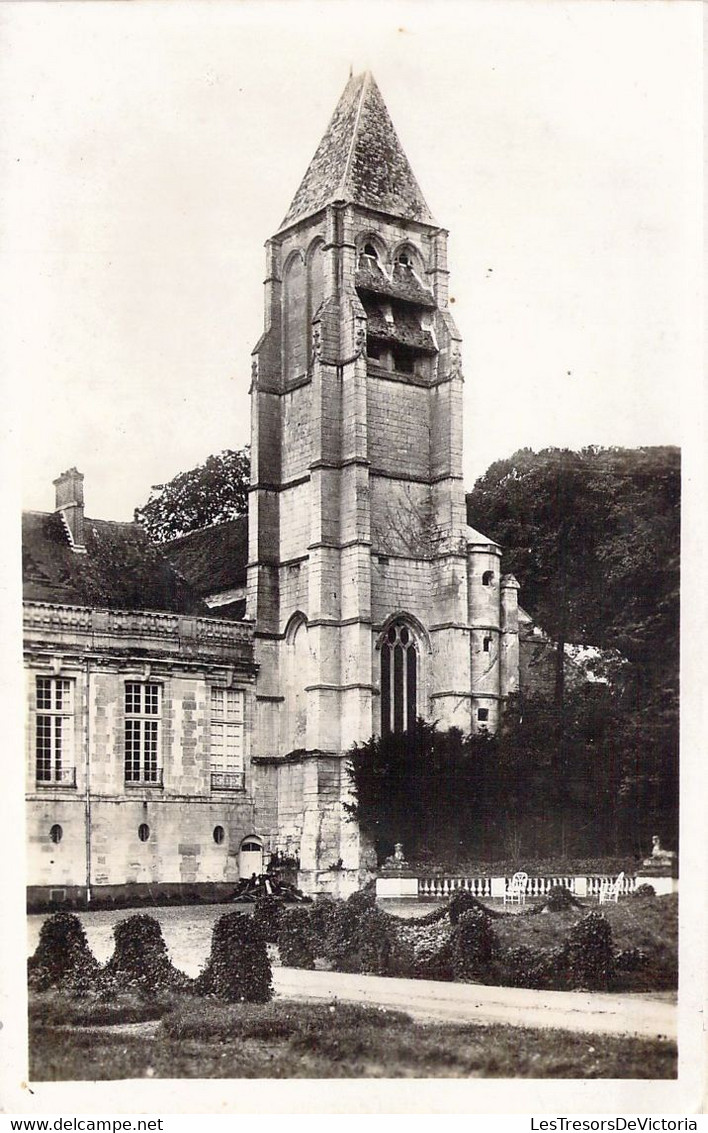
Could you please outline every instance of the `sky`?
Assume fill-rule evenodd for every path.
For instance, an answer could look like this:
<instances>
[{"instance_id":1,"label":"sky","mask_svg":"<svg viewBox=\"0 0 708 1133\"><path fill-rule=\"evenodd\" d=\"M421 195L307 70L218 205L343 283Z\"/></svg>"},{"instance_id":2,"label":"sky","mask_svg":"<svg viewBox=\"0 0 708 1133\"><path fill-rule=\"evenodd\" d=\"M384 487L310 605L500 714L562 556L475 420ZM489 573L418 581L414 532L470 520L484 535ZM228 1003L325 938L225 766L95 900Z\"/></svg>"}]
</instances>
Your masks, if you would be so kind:
<instances>
[{"instance_id":1,"label":"sky","mask_svg":"<svg viewBox=\"0 0 708 1133\"><path fill-rule=\"evenodd\" d=\"M0 88L5 120L0 136L3 285L10 312L0 349L9 413L5 430L19 468L23 507L53 509L53 478L74 464L84 473L87 515L126 520L157 485L219 451L248 443L250 354L262 330L264 241L277 230L352 69L372 69L435 220L449 230L452 309L463 337L466 485L519 447L682 444L694 413L700 262L700 5L631 2L393 3L305 2L0 4L0 34L5 46Z\"/></svg>"}]
</instances>

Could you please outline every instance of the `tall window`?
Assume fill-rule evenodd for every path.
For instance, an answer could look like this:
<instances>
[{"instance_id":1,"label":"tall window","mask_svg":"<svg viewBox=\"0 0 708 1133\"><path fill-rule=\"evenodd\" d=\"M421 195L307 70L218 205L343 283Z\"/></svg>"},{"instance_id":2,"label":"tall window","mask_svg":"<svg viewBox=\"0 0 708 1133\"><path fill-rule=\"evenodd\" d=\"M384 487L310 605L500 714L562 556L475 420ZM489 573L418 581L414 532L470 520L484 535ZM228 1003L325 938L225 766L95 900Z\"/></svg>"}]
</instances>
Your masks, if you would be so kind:
<instances>
[{"instance_id":1,"label":"tall window","mask_svg":"<svg viewBox=\"0 0 708 1133\"><path fill-rule=\"evenodd\" d=\"M283 281L282 299L283 304L284 364L285 376L287 380L301 377L307 369L306 282L306 274L304 260L298 255L292 258L286 268Z\"/></svg>"},{"instance_id":2,"label":"tall window","mask_svg":"<svg viewBox=\"0 0 708 1133\"><path fill-rule=\"evenodd\" d=\"M74 742L74 693L73 682L67 679L51 677L36 677L36 780L38 784L60 784L75 787Z\"/></svg>"},{"instance_id":3,"label":"tall window","mask_svg":"<svg viewBox=\"0 0 708 1133\"><path fill-rule=\"evenodd\" d=\"M161 686L156 683L144 682L127 682L125 686L125 783L162 785L162 769L159 765L159 742L161 707Z\"/></svg>"},{"instance_id":4,"label":"tall window","mask_svg":"<svg viewBox=\"0 0 708 1133\"><path fill-rule=\"evenodd\" d=\"M417 647L409 628L403 623L393 623L389 629L381 648L381 725L383 734L404 732L414 725L417 714L417 697L418 663Z\"/></svg>"},{"instance_id":5,"label":"tall window","mask_svg":"<svg viewBox=\"0 0 708 1133\"><path fill-rule=\"evenodd\" d=\"M242 789L244 785L244 693L239 690L211 687L211 722L210 729L211 751L211 789Z\"/></svg>"}]
</instances>

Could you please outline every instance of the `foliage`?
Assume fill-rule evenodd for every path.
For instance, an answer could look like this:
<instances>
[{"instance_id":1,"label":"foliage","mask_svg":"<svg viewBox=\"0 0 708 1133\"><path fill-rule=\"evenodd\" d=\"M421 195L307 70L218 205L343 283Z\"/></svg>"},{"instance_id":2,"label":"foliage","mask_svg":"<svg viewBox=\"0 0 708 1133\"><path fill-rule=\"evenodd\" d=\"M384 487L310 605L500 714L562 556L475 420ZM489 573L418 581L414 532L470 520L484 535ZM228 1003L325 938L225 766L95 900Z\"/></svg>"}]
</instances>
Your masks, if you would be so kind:
<instances>
[{"instance_id":1,"label":"foliage","mask_svg":"<svg viewBox=\"0 0 708 1133\"><path fill-rule=\"evenodd\" d=\"M556 743L558 716L553 703L542 697L509 698L499 733L465 736L455 728L447 732L421 720L406 734L375 737L352 748L347 766L354 800L344 806L377 847L380 861L396 841L402 841L408 860L415 860L420 850L431 845L452 869L456 860L476 854L480 860L506 851L509 863L527 865L527 856L541 857L558 852L565 856L597 855L598 851L646 853L655 829L674 830L676 776L671 753L664 759L656 733L647 737L625 709L623 701L609 685L589 683L565 692L563 764L558 768ZM636 868L631 858L621 868Z\"/></svg>"},{"instance_id":2,"label":"foliage","mask_svg":"<svg viewBox=\"0 0 708 1133\"><path fill-rule=\"evenodd\" d=\"M328 896L319 896L309 910L309 925L316 955L324 955L327 937L339 903Z\"/></svg>"},{"instance_id":3,"label":"foliage","mask_svg":"<svg viewBox=\"0 0 708 1133\"><path fill-rule=\"evenodd\" d=\"M282 965L290 967L308 969L314 969L315 954L314 949L314 935L311 922L312 910L296 908L284 911L280 919L277 941Z\"/></svg>"},{"instance_id":4,"label":"foliage","mask_svg":"<svg viewBox=\"0 0 708 1133\"><path fill-rule=\"evenodd\" d=\"M453 971L455 980L469 980L483 982L489 977L491 964L497 945L497 939L492 927L490 918L483 912L477 909L470 909L460 915L455 931L452 944L453 954Z\"/></svg>"},{"instance_id":5,"label":"foliage","mask_svg":"<svg viewBox=\"0 0 708 1133\"><path fill-rule=\"evenodd\" d=\"M117 988L134 987L152 994L161 989L188 986L188 978L171 964L159 922L147 914L137 914L115 924L114 928L115 948L112 956L105 967L101 980L104 995L112 995Z\"/></svg>"},{"instance_id":6,"label":"foliage","mask_svg":"<svg viewBox=\"0 0 708 1133\"><path fill-rule=\"evenodd\" d=\"M612 649L628 663L608 669L610 685L585 685L563 701L558 688L523 705L524 755L541 756L533 775L549 790L549 808L561 815L562 833L588 823L594 809L599 818L598 844L616 853L622 847L645 853L650 835L658 830L670 842L677 838L680 488L680 454L676 448L604 449L593 447L578 453L550 448L536 454L527 448L491 466L467 497L469 521L504 546L504 569L515 574L521 585L521 602L552 639ZM511 812L501 819L519 851L528 853L545 821L541 813L530 822ZM573 798L582 783L583 760L591 772L596 798L577 809ZM529 734L529 713L538 717Z\"/></svg>"},{"instance_id":7,"label":"foliage","mask_svg":"<svg viewBox=\"0 0 708 1133\"><path fill-rule=\"evenodd\" d=\"M590 447L578 452L550 448L536 453L527 448L491 465L467 496L468 518L504 547L506 569L514 573L522 584L523 600L539 622L555 639L560 627L559 585L563 564L567 594L567 640L617 648L631 660L665 664L667 653L678 641L678 571L680 500L680 454L677 448L665 447L631 449Z\"/></svg>"},{"instance_id":8,"label":"foliage","mask_svg":"<svg viewBox=\"0 0 708 1133\"><path fill-rule=\"evenodd\" d=\"M369 894L359 893L353 895L345 902L336 902L328 921L323 950L324 958L329 961L336 970L347 972L374 972L382 975L388 971L392 944L392 918L377 907Z\"/></svg>"},{"instance_id":9,"label":"foliage","mask_svg":"<svg viewBox=\"0 0 708 1133\"><path fill-rule=\"evenodd\" d=\"M254 918L266 942L277 943L281 920L284 910L284 903L279 897L267 895L254 903Z\"/></svg>"},{"instance_id":10,"label":"foliage","mask_svg":"<svg viewBox=\"0 0 708 1133\"><path fill-rule=\"evenodd\" d=\"M500 953L496 967L497 980L504 986L541 989L542 988L557 988L565 986L564 973L566 952L563 946L546 949L535 948L528 945L520 945Z\"/></svg>"},{"instance_id":11,"label":"foliage","mask_svg":"<svg viewBox=\"0 0 708 1133\"><path fill-rule=\"evenodd\" d=\"M607 988L615 969L615 961L611 927L606 917L597 912L590 912L574 925L568 937L566 948L566 960L570 980L573 987Z\"/></svg>"},{"instance_id":12,"label":"foliage","mask_svg":"<svg viewBox=\"0 0 708 1133\"><path fill-rule=\"evenodd\" d=\"M633 898L638 898L653 897L657 895L655 889L650 883L642 883L629 895Z\"/></svg>"},{"instance_id":13,"label":"foliage","mask_svg":"<svg viewBox=\"0 0 708 1133\"><path fill-rule=\"evenodd\" d=\"M211 951L206 967L197 979L196 988L198 994L210 995L227 1002L266 1002L272 997L271 968L264 939L258 927L250 917L235 912L225 914L216 923L213 930Z\"/></svg>"},{"instance_id":14,"label":"foliage","mask_svg":"<svg viewBox=\"0 0 708 1133\"><path fill-rule=\"evenodd\" d=\"M502 912L485 907L481 902L465 889L457 889L453 894L446 907L451 924L456 925L463 914L470 911L476 911L491 919L506 915Z\"/></svg>"},{"instance_id":15,"label":"foliage","mask_svg":"<svg viewBox=\"0 0 708 1133\"><path fill-rule=\"evenodd\" d=\"M75 914L62 911L49 916L42 924L37 948L28 961L28 981L31 988L42 990L49 988L86 989L92 987L99 975L100 967L89 947L83 926Z\"/></svg>"},{"instance_id":16,"label":"foliage","mask_svg":"<svg viewBox=\"0 0 708 1133\"><path fill-rule=\"evenodd\" d=\"M569 889L563 885L554 885L547 893L543 902L542 908L550 912L556 912L568 909L579 904Z\"/></svg>"},{"instance_id":17,"label":"foliage","mask_svg":"<svg viewBox=\"0 0 708 1133\"><path fill-rule=\"evenodd\" d=\"M250 473L250 455L247 447L241 450L224 450L220 454L211 456L203 463L188 471L179 474L166 484L153 487L147 502L141 507L135 509L135 521L143 526L153 541L162 542L202 528L247 514Z\"/></svg>"},{"instance_id":18,"label":"foliage","mask_svg":"<svg viewBox=\"0 0 708 1133\"><path fill-rule=\"evenodd\" d=\"M409 858L421 847L427 845L455 850L467 842L474 827L484 759L482 754L495 743L488 735L465 736L457 728L439 732L435 724L420 719L407 733L374 737L352 748L347 766L354 802L344 804L347 814L358 821L363 831L374 844L380 861L390 854L394 843L401 841Z\"/></svg>"}]
</instances>

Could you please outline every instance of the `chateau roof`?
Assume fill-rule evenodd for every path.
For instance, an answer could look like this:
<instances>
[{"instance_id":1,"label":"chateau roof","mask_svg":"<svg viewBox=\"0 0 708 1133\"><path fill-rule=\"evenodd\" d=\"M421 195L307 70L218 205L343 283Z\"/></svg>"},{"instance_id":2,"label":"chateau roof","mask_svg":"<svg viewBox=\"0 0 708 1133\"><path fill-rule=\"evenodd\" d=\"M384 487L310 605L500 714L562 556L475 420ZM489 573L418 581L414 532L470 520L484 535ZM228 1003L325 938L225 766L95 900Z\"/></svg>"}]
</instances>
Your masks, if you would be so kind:
<instances>
[{"instance_id":1,"label":"chateau roof","mask_svg":"<svg viewBox=\"0 0 708 1133\"><path fill-rule=\"evenodd\" d=\"M77 553L71 548L61 513L25 512L22 518L23 592L25 600L114 609L149 610L176 613L206 615L210 611L190 584L179 574L137 524L84 519L84 535L85 553Z\"/></svg>"},{"instance_id":2,"label":"chateau roof","mask_svg":"<svg viewBox=\"0 0 708 1133\"><path fill-rule=\"evenodd\" d=\"M163 544L163 552L176 569L184 576L199 595L204 596L245 586L248 545L248 516L243 516L191 532Z\"/></svg>"},{"instance_id":3,"label":"chateau roof","mask_svg":"<svg viewBox=\"0 0 708 1133\"><path fill-rule=\"evenodd\" d=\"M349 79L331 120L285 217L281 229L317 211L335 199L363 206L395 216L431 224L435 223L404 152L378 87L369 71Z\"/></svg>"}]
</instances>

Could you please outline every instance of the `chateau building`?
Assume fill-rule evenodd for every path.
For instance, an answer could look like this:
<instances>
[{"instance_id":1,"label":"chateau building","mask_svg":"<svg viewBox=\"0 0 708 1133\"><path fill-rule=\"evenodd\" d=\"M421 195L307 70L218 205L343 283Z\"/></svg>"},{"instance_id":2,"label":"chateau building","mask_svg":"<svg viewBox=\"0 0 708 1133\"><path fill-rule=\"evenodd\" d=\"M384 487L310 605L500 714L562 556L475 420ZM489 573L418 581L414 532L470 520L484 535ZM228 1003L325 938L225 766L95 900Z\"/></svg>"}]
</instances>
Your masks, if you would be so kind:
<instances>
[{"instance_id":1,"label":"chateau building","mask_svg":"<svg viewBox=\"0 0 708 1133\"><path fill-rule=\"evenodd\" d=\"M501 571L501 548L467 524L462 471L462 344L448 305L447 233L433 220L371 74L352 76L278 232L266 244L265 327L252 359L252 472L247 541L241 520L176 539L159 556L130 525L86 523L76 470L57 481L57 513L29 518L28 547L43 547L25 568L26 634L31 725L28 731L29 801L37 888L224 884L260 865L259 853L277 851L299 859L302 888L345 894L359 885L371 860L344 808L349 789L345 768L347 749L374 734L404 731L418 715L466 731L497 727L505 698L519 688L518 582ZM125 573L129 546L141 584ZM55 829L71 826L72 855ZM59 574L70 579L69 591L51 588Z\"/></svg>"},{"instance_id":2,"label":"chateau building","mask_svg":"<svg viewBox=\"0 0 708 1133\"><path fill-rule=\"evenodd\" d=\"M134 524L92 520L84 515L83 476L73 468L56 479L56 512L23 515L24 652L27 687L26 805L28 840L28 897L30 905L81 901L118 895L197 892L208 883L211 893L231 893L240 873L260 866L263 840L256 837L250 762L256 669L251 625L217 617Z\"/></svg>"}]
</instances>

